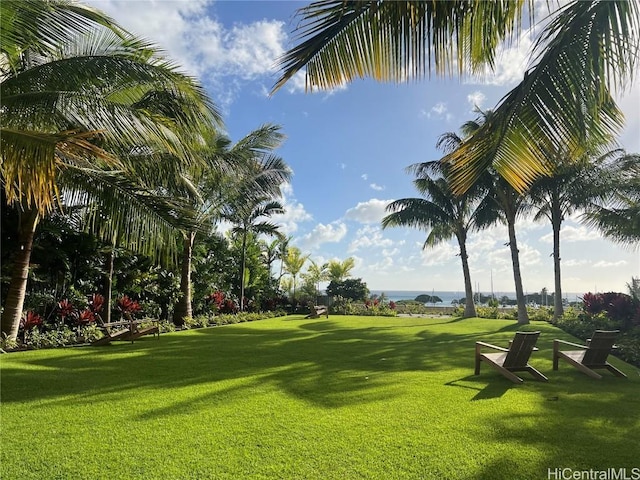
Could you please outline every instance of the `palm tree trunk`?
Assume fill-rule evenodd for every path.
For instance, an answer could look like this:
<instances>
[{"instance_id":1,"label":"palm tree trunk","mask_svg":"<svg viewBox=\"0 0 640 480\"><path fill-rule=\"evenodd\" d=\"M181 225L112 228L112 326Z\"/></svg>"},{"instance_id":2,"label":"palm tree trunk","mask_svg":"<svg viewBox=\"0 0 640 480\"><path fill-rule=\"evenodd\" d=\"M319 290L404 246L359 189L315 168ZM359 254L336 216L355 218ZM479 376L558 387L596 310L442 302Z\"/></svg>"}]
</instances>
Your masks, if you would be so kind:
<instances>
[{"instance_id":1,"label":"palm tree trunk","mask_svg":"<svg viewBox=\"0 0 640 480\"><path fill-rule=\"evenodd\" d=\"M551 224L553 228L553 271L555 286L554 284L555 291L553 294L553 324L564 314L564 309L562 305L562 280L560 274L560 226L562 221L559 202L554 202L557 198L552 199Z\"/></svg>"},{"instance_id":2,"label":"palm tree trunk","mask_svg":"<svg viewBox=\"0 0 640 480\"><path fill-rule=\"evenodd\" d=\"M518 324L528 324L529 320L526 305L522 283L522 279L519 262L519 251L517 245L515 230L515 216L512 216L508 221L509 247L510 246L516 292L517 310L517 318Z\"/></svg>"},{"instance_id":3,"label":"palm tree trunk","mask_svg":"<svg viewBox=\"0 0 640 480\"><path fill-rule=\"evenodd\" d=\"M459 245L462 264L465 288L465 309L463 315L464 318L469 318L477 316L473 299L473 294L469 267L468 262L468 256L466 248L466 235L457 235Z\"/></svg>"},{"instance_id":4,"label":"palm tree trunk","mask_svg":"<svg viewBox=\"0 0 640 480\"><path fill-rule=\"evenodd\" d=\"M15 258L12 275L0 323L2 333L7 335L7 339L16 340L23 308L28 278L30 259L35 231L40 218L36 209L26 209L22 215L20 223L18 238L20 246Z\"/></svg>"},{"instance_id":5,"label":"palm tree trunk","mask_svg":"<svg viewBox=\"0 0 640 480\"><path fill-rule=\"evenodd\" d=\"M243 233L242 245L241 258L240 286L240 312L244 311L244 295L245 291L244 280L245 280L246 248L247 234L246 229Z\"/></svg>"},{"instance_id":6,"label":"palm tree trunk","mask_svg":"<svg viewBox=\"0 0 640 480\"><path fill-rule=\"evenodd\" d=\"M192 298L190 272L191 273L192 254L194 241L196 232L189 232L184 236L181 274L180 290L181 294L174 311L173 323L178 326L182 326L187 318L192 317L192 307L191 302Z\"/></svg>"}]
</instances>

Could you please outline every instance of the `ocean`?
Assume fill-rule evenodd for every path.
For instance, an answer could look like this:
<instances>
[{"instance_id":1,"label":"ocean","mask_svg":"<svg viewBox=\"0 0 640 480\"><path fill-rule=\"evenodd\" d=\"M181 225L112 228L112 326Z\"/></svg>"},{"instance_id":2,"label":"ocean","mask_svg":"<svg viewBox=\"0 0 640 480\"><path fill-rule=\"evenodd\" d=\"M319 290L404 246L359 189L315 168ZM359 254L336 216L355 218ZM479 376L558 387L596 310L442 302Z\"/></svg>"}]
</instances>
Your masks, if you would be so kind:
<instances>
[{"instance_id":1,"label":"ocean","mask_svg":"<svg viewBox=\"0 0 640 480\"><path fill-rule=\"evenodd\" d=\"M371 290L371 294L379 295L383 292L388 300L396 301L403 300L413 300L419 295L423 294L437 296L442 299L442 304L438 303L437 305L446 306L451 305L453 300L459 300L465 297L464 291L411 291L389 290ZM494 292L495 297L499 299L504 296L506 296L511 299L515 299L516 295L515 292ZM584 294L566 293L562 296L569 301L579 301L579 298ZM492 292L483 292L480 294L487 296Z\"/></svg>"}]
</instances>

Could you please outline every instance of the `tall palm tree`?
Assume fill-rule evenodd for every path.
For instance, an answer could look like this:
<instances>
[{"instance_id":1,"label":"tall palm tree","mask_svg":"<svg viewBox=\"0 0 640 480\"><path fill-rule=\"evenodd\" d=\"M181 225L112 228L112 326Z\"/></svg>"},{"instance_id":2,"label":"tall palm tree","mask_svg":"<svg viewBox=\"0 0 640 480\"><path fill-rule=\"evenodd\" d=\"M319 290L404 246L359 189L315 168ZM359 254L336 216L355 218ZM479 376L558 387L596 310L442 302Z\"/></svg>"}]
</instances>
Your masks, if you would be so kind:
<instances>
[{"instance_id":1,"label":"tall palm tree","mask_svg":"<svg viewBox=\"0 0 640 480\"><path fill-rule=\"evenodd\" d=\"M350 277L351 271L355 266L355 260L351 257L349 257L343 261L332 260L328 262L328 276L327 280L332 281L338 282Z\"/></svg>"},{"instance_id":2,"label":"tall palm tree","mask_svg":"<svg viewBox=\"0 0 640 480\"><path fill-rule=\"evenodd\" d=\"M466 300L465 304L464 317L472 317L476 316L466 244L468 234L476 225L476 209L478 205L479 192L470 191L460 196L454 196L446 176L440 176L445 173L440 162L431 162L432 169L435 174L433 178L427 175L416 178L414 184L416 188L425 198L408 198L397 200L387 205L386 210L391 213L382 219L382 228L397 226L419 228L429 232L422 248L429 248L455 237L459 247L464 279ZM410 167L410 171L418 171L422 174L426 169L426 164Z\"/></svg>"},{"instance_id":3,"label":"tall palm tree","mask_svg":"<svg viewBox=\"0 0 640 480\"><path fill-rule=\"evenodd\" d=\"M246 197L240 197L236 198L236 202L227 213L223 214L223 218L233 223L232 233L241 236L241 259L239 271L240 311L244 310L245 275L246 265L246 255L247 241L249 234L260 235L260 234L271 235L278 235L280 226L265 220L274 215L284 213L284 208L280 203L265 196L256 198Z\"/></svg>"},{"instance_id":4,"label":"tall palm tree","mask_svg":"<svg viewBox=\"0 0 640 480\"><path fill-rule=\"evenodd\" d=\"M587 154L578 159L571 159L566 152L549 153L546 158L553 166L553 172L551 176L541 178L534 182L528 193L533 208L537 211L534 220L546 219L552 224L553 244L554 278L554 321L563 315L561 271L560 242L560 232L562 224L566 217L579 210L583 210L591 205L595 201L606 198L615 187L609 179L610 173L617 170L615 162L606 161L614 157L621 151L613 151L606 155L593 159Z\"/></svg>"},{"instance_id":5,"label":"tall palm tree","mask_svg":"<svg viewBox=\"0 0 640 480\"><path fill-rule=\"evenodd\" d=\"M78 187L99 181L116 186L103 198L105 207L116 207L121 225L130 220L132 228L121 230L126 233L125 243L133 245L151 244L156 238L148 227L155 222L148 216L140 223L123 215L127 207L131 213L138 204L122 201L127 197L117 185L134 183L132 178L125 178L141 151L157 153L168 152L181 162L189 161L189 149L202 133L218 120L219 116L200 87L159 56L155 47L132 36L119 27L108 17L90 8L64 1L27 0L23 2L4 2L0 4L2 64L0 68L1 171L7 202L19 205L22 211L19 241L22 247L14 262L14 269L2 316L2 332L12 338L16 337L25 294L33 235L41 217L58 208L64 187ZM87 203L97 203L101 198L93 185L82 192ZM139 183L133 191L143 197L151 190L148 185ZM137 210L138 219L143 218L145 208Z\"/></svg>"},{"instance_id":6,"label":"tall palm tree","mask_svg":"<svg viewBox=\"0 0 640 480\"><path fill-rule=\"evenodd\" d=\"M295 247L289 247L287 254L284 260L284 265L286 272L290 274L293 280L293 294L292 298L295 303L296 285L296 280L297 276L300 272L310 255L303 255L299 248Z\"/></svg>"},{"instance_id":7,"label":"tall palm tree","mask_svg":"<svg viewBox=\"0 0 640 480\"><path fill-rule=\"evenodd\" d=\"M455 166L452 178L456 193L469 189L490 165L521 193L538 177L551 171L536 140L546 138L557 151L567 147L573 156L584 150L587 139L609 140L622 129L624 119L610 93L615 89L628 87L633 78L639 56L640 17L638 3L625 0L574 0L559 7L548 16L531 53L530 66L521 83L505 96L495 109L496 115L461 148L451 153L447 159ZM300 42L281 57L282 75L275 85L274 92L305 67L306 88L330 88L367 76L384 81L404 81L423 78L432 74L481 73L494 66L496 50L505 40L510 42L518 38L526 5L532 21L536 2L502 0L494 2L470 2L463 0L440 2L382 0L378 1L317 1L298 11L301 20L297 26Z\"/></svg>"},{"instance_id":8,"label":"tall palm tree","mask_svg":"<svg viewBox=\"0 0 640 480\"><path fill-rule=\"evenodd\" d=\"M179 325L183 323L185 318L192 316L191 276L193 247L198 232L209 230L222 216L227 204L234 201L238 190L247 189L249 184L253 184L252 191L278 192L274 188L289 178L289 170L280 158L270 156L270 152L281 144L283 137L279 126L266 124L249 133L233 146L227 136L215 135L197 152L203 159L202 165L196 165L178 176L178 182L172 186L171 191L189 201L191 208L191 227L181 229L183 240L181 267L180 295L174 311L173 322Z\"/></svg>"}]
</instances>

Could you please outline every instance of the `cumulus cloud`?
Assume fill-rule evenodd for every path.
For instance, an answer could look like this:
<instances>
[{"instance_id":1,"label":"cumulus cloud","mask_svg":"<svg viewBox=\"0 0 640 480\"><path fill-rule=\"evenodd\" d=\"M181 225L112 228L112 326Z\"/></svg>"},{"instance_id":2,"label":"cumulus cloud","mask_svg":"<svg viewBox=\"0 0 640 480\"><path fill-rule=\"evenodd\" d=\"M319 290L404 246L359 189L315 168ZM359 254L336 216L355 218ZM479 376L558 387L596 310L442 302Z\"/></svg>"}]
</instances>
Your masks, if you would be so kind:
<instances>
[{"instance_id":1,"label":"cumulus cloud","mask_svg":"<svg viewBox=\"0 0 640 480\"><path fill-rule=\"evenodd\" d=\"M467 102L471 105L473 111L477 108L482 108L483 105L486 99L486 98L485 94L480 91L476 91L466 96L468 97L467 98Z\"/></svg>"},{"instance_id":2,"label":"cumulus cloud","mask_svg":"<svg viewBox=\"0 0 640 480\"><path fill-rule=\"evenodd\" d=\"M370 188L377 191L381 191L385 189L385 186L382 186L375 183L371 183L373 184L370 184Z\"/></svg>"},{"instance_id":3,"label":"cumulus cloud","mask_svg":"<svg viewBox=\"0 0 640 480\"><path fill-rule=\"evenodd\" d=\"M352 253L361 249L375 247L385 247L383 248L392 247L393 243L392 239L384 238L380 228L370 225L368 225L363 228L358 230L356 234L356 238L349 244L348 252Z\"/></svg>"},{"instance_id":4,"label":"cumulus cloud","mask_svg":"<svg viewBox=\"0 0 640 480\"><path fill-rule=\"evenodd\" d=\"M394 200L382 200L373 198L366 202L359 202L356 207L347 210L345 214L345 219L353 220L365 224L379 223L387 213L385 210L387 205Z\"/></svg>"},{"instance_id":5,"label":"cumulus cloud","mask_svg":"<svg viewBox=\"0 0 640 480\"><path fill-rule=\"evenodd\" d=\"M300 246L305 250L312 250L317 248L324 243L336 243L341 241L345 236L347 232L347 226L341 222L335 222L327 225L320 223L309 233L300 238Z\"/></svg>"},{"instance_id":6,"label":"cumulus cloud","mask_svg":"<svg viewBox=\"0 0 640 480\"><path fill-rule=\"evenodd\" d=\"M366 174L362 174L361 177L364 181L367 181L368 179L368 174L364 173Z\"/></svg>"}]
</instances>

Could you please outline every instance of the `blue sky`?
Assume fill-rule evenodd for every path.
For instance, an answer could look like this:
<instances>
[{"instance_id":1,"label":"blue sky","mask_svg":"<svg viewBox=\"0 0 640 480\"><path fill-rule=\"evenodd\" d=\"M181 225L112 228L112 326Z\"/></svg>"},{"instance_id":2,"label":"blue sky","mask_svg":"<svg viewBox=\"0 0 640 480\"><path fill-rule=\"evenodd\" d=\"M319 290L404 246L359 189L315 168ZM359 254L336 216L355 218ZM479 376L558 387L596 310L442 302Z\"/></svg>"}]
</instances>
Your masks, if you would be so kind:
<instances>
[{"instance_id":1,"label":"blue sky","mask_svg":"<svg viewBox=\"0 0 640 480\"><path fill-rule=\"evenodd\" d=\"M464 122L475 117L474 105L490 109L522 78L532 37L528 32L523 33L519 45L503 50L495 72L482 79L437 78L406 84L382 84L363 79L330 92L304 93L304 79L298 75L273 96L268 95L277 77L274 60L294 44L295 10L307 3L290 1L128 0L93 0L85 2L110 14L125 28L160 45L171 59L200 80L223 113L228 135L235 141L265 122L281 125L287 139L278 152L295 172L292 182L284 187L287 212L279 221L294 243L318 263L353 256L356 260L354 276L362 278L372 290L434 290L464 291L457 246L453 241L429 250L422 250L425 233L410 229L379 229L385 206L392 200L416 196L410 176L403 170L410 164L442 157L434 147L438 136L447 131L457 131ZM598 233L580 224L577 215L565 222L561 236L564 292L583 293L587 291L624 291L632 276L640 276L640 252L602 239ZM469 247L472 282L489 292L492 272L495 292L514 291L506 228L498 226L470 236ZM525 291L539 292L544 286L553 291L553 271L550 226L524 218L519 221L517 231ZM619 143L630 152L640 152L640 82L619 98L628 123Z\"/></svg>"}]
</instances>

